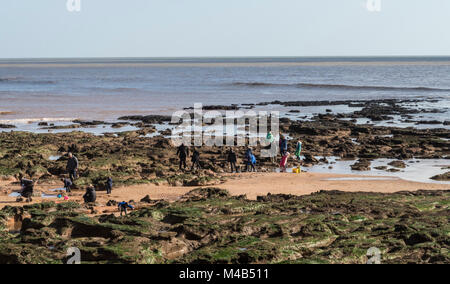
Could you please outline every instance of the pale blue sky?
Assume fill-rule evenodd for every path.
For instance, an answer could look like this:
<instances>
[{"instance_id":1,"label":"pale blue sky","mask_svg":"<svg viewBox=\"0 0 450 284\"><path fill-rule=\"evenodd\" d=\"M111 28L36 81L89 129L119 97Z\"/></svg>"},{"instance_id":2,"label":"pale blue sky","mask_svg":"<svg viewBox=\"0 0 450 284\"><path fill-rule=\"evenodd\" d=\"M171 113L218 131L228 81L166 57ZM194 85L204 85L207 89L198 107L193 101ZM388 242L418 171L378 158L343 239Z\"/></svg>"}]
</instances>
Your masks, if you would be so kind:
<instances>
[{"instance_id":1,"label":"pale blue sky","mask_svg":"<svg viewBox=\"0 0 450 284\"><path fill-rule=\"evenodd\" d=\"M381 0L383 11L376 13L366 10L366 0L82 0L82 10L78 13L71 13L66 10L66 0L0 0L0 58L41 57L161 57L206 56L294 56L399 55L450 55L450 0Z\"/></svg>"}]
</instances>

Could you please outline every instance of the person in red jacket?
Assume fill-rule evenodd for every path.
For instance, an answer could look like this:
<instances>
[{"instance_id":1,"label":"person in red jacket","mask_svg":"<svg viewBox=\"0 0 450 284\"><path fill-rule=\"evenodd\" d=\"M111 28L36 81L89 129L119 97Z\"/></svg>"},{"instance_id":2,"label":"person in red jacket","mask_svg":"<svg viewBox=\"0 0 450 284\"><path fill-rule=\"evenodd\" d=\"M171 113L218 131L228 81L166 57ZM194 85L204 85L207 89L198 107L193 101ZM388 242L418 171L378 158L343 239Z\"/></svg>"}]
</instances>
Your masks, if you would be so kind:
<instances>
[{"instance_id":1,"label":"person in red jacket","mask_svg":"<svg viewBox=\"0 0 450 284\"><path fill-rule=\"evenodd\" d=\"M289 151L288 153L287 151L282 158L280 163L280 167L282 172L286 172L287 171L288 159L290 155Z\"/></svg>"}]
</instances>

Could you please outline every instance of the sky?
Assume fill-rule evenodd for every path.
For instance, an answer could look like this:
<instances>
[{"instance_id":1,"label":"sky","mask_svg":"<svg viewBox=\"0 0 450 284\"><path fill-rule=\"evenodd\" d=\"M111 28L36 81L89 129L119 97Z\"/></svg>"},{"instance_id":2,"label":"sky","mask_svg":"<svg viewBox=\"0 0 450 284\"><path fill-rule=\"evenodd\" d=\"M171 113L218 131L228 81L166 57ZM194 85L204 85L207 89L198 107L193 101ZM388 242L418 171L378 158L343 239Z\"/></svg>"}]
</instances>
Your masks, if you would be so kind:
<instances>
[{"instance_id":1,"label":"sky","mask_svg":"<svg viewBox=\"0 0 450 284\"><path fill-rule=\"evenodd\" d=\"M265 56L339 56L450 55L450 0L444 0L81 0L81 10L69 12L66 5L68 0L0 0L0 58L116 57L218 57ZM381 12L375 4L367 9L367 1L381 2Z\"/></svg>"}]
</instances>

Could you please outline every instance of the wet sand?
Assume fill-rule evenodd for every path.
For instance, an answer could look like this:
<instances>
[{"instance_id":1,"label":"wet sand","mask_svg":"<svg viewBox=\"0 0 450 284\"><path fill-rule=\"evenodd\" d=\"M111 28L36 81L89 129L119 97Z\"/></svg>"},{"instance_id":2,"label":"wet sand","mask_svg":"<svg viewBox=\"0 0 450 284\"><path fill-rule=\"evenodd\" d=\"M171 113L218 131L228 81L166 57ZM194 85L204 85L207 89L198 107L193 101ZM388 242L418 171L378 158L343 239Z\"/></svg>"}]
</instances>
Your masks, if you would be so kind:
<instances>
[{"instance_id":1,"label":"wet sand","mask_svg":"<svg viewBox=\"0 0 450 284\"><path fill-rule=\"evenodd\" d=\"M450 184L422 183L402 180L398 178L377 176L345 175L310 173L293 174L289 173L246 173L236 175L223 184L214 186L220 188L228 190L233 196L245 195L250 199L255 199L259 196L269 194L282 194L307 195L322 190L337 190L351 192L369 192L392 193L400 191L433 190L450 190ZM163 199L169 201L175 201L183 195L197 187L173 187L165 185L158 186L150 184L114 188L113 193L109 195L102 191L98 192L97 207L98 214L113 213L117 211L115 207L106 207L105 205L109 200L122 201L128 201L133 200L138 202L148 194L152 200ZM27 203L16 203L15 198L6 195L20 188L16 185L12 185L9 181L0 181L0 208L7 206L20 206ZM50 189L59 188L59 184L37 185L36 190L51 194ZM70 201L82 202L83 191L74 191L70 196ZM56 198L49 199L36 197L32 203L45 201L66 202Z\"/></svg>"}]
</instances>

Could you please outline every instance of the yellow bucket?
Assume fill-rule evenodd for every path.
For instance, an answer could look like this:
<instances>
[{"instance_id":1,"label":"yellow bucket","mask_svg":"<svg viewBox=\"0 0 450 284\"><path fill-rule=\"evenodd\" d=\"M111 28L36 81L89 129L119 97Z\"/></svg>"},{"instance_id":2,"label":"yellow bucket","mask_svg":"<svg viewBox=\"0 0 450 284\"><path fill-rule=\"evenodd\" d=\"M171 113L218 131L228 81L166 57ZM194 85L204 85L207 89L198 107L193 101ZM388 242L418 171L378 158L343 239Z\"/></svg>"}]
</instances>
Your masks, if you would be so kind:
<instances>
[{"instance_id":1,"label":"yellow bucket","mask_svg":"<svg viewBox=\"0 0 450 284\"><path fill-rule=\"evenodd\" d=\"M297 168L293 168L292 172L293 170L293 174L294 173L298 174L301 173L301 168L299 167Z\"/></svg>"}]
</instances>

